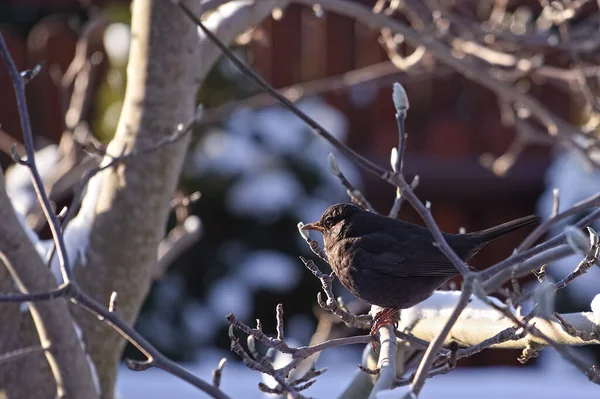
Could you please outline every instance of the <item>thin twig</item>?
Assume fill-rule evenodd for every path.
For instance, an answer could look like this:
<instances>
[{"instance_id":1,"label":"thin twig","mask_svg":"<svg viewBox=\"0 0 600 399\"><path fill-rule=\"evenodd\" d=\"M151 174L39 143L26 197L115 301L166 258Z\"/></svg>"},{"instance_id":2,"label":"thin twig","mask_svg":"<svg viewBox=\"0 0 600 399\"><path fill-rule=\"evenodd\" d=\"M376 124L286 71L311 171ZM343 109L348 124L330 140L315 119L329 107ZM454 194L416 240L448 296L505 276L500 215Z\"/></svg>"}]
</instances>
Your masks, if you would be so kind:
<instances>
[{"instance_id":1,"label":"thin twig","mask_svg":"<svg viewBox=\"0 0 600 399\"><path fill-rule=\"evenodd\" d=\"M371 315L354 315L344 310L336 298L333 293L333 279L335 275L334 272L327 274L322 273L313 261L300 257L301 260L305 265L321 282L323 290L327 296L326 303L321 298L321 293L318 294L317 301L322 308L331 312L340 317L340 318L346 325L366 329L370 328L372 319Z\"/></svg>"},{"instance_id":2,"label":"thin twig","mask_svg":"<svg viewBox=\"0 0 600 399\"><path fill-rule=\"evenodd\" d=\"M405 198L402 194L402 192L398 187L396 190L396 196L392 207L389 213L389 217L393 218L397 218L403 202ZM410 185L411 190L415 190L419 183L419 176L415 175Z\"/></svg>"},{"instance_id":3,"label":"thin twig","mask_svg":"<svg viewBox=\"0 0 600 399\"><path fill-rule=\"evenodd\" d=\"M22 348L10 351L0 355L0 364L4 364L9 362L14 361L32 354L49 350L50 348L48 345L44 346L40 345L30 346L31 347Z\"/></svg>"},{"instance_id":4,"label":"thin twig","mask_svg":"<svg viewBox=\"0 0 600 399\"><path fill-rule=\"evenodd\" d=\"M236 318L232 313L226 316L230 324L229 334L231 341L231 350L242 358L246 366L250 368L272 376L278 382L278 386L271 388L263 384L259 384L259 388L264 392L281 394L288 393L294 397L298 397L299 392L309 387L315 381L310 381L326 370L316 370L313 366L301 377L288 382L288 377L291 371L297 368L303 360L321 351L334 347L356 344L364 344L372 341L371 335L355 336L328 340L319 344L295 348L291 347L282 339L269 337L263 332L259 322L256 328L252 328ZM278 369L274 368L268 356L260 356L256 350L254 340L257 340L268 347L283 353L292 354L292 360L286 365ZM243 349L234 333L234 327L248 334L248 350L252 355L252 357ZM280 328L278 326L278 337Z\"/></svg>"},{"instance_id":5,"label":"thin twig","mask_svg":"<svg viewBox=\"0 0 600 399\"><path fill-rule=\"evenodd\" d=\"M374 209L360 190L353 186L347 179L341 170L334 155L330 153L328 158L330 169L333 175L339 179L341 184L346 188L348 196L352 199L353 202L360 206L364 209L374 212Z\"/></svg>"},{"instance_id":6,"label":"thin twig","mask_svg":"<svg viewBox=\"0 0 600 399\"><path fill-rule=\"evenodd\" d=\"M331 134L321 125L296 107L291 101L281 94L271 86L228 49L226 45L214 34L209 30L187 5L182 2L176 2L180 8L203 32L222 52L229 60L247 76L262 89L278 100L282 105L302 120L313 129L319 135L327 140L347 156L351 158L363 168L373 174L380 177L385 175L386 171L371 162L356 152L345 145Z\"/></svg>"},{"instance_id":7,"label":"thin twig","mask_svg":"<svg viewBox=\"0 0 600 399\"><path fill-rule=\"evenodd\" d=\"M308 244L312 252L328 264L328 258L326 254L319 244L316 240L311 239L308 231L303 229L304 223L299 222L297 226L299 232L302 237Z\"/></svg>"},{"instance_id":8,"label":"thin twig","mask_svg":"<svg viewBox=\"0 0 600 399\"><path fill-rule=\"evenodd\" d=\"M192 374L180 366L168 359L124 321L112 312L80 290L77 284L72 280L70 265L64 241L64 237L60 223L50 204L35 162L33 140L24 89L24 82L17 70L8 50L2 35L0 33L0 56L6 65L14 85L23 133L27 159L23 161L30 169L36 192L50 226L64 282L57 290L53 290L47 293L33 293L27 300L31 302L56 298L59 293L66 298L95 315L143 353L147 358L145 362L127 361L130 367L137 370L142 370L151 367L157 367L195 386L215 398L228 399L227 395L217 388ZM191 126L184 128L181 124L175 134L160 141L143 152L153 151L183 136ZM0 296L0 301L11 302L22 302L25 297L14 294L7 296ZM124 155L102 166L101 170L110 166L114 163L123 162L139 153Z\"/></svg>"},{"instance_id":9,"label":"thin twig","mask_svg":"<svg viewBox=\"0 0 600 399\"><path fill-rule=\"evenodd\" d=\"M422 360L417 370L414 380L411 384L411 391L414 395L418 396L423 387L439 350L441 348L446 337L458 319L461 313L469 303L470 297L473 292L473 286L474 282L473 278L469 276L465 280L460 298L445 325L428 347Z\"/></svg>"},{"instance_id":10,"label":"thin twig","mask_svg":"<svg viewBox=\"0 0 600 399\"><path fill-rule=\"evenodd\" d=\"M438 77L448 76L451 70L443 66L438 66L432 71L426 68L412 69L409 74L400 71L389 60L379 63L360 68L341 74L277 89L279 93L295 103L304 98L315 96L329 92L335 92L368 85L371 88L389 87L393 82L398 81L402 82L409 81L413 83L429 79L433 76ZM239 109L248 110L253 110L277 104L278 100L273 98L269 93L260 93L248 98L224 104L216 108L206 109L205 114L199 124L203 125L216 123L228 117Z\"/></svg>"},{"instance_id":11,"label":"thin twig","mask_svg":"<svg viewBox=\"0 0 600 399\"><path fill-rule=\"evenodd\" d=\"M223 369L227 362L227 360L224 356L220 361L217 367L213 372L213 385L217 388L219 388Z\"/></svg>"},{"instance_id":12,"label":"thin twig","mask_svg":"<svg viewBox=\"0 0 600 399\"><path fill-rule=\"evenodd\" d=\"M7 68L14 88L23 137L27 158L25 161L30 170L33 182L34 188L39 199L45 216L51 229L53 239L57 250L61 274L64 282L69 283L72 279L72 273L61 229L60 223L56 214L53 209L47 194L41 177L36 165L33 138L26 98L25 89L25 83L11 57L2 34L0 34L0 56Z\"/></svg>"},{"instance_id":13,"label":"thin twig","mask_svg":"<svg viewBox=\"0 0 600 399\"><path fill-rule=\"evenodd\" d=\"M600 206L600 194L596 194L576 204L570 208L541 223L525 238L517 248L517 252L522 252L530 247L546 232L554 225L560 222L589 208ZM557 203L556 199L553 203ZM557 204L555 208L559 208Z\"/></svg>"},{"instance_id":14,"label":"thin twig","mask_svg":"<svg viewBox=\"0 0 600 399\"><path fill-rule=\"evenodd\" d=\"M592 365L579 354L573 351L572 349L557 343L533 325L529 325L514 315L510 309L506 306L502 307L488 300L486 296L480 291L476 291L477 296L489 305L503 314L529 333L544 340L547 344L551 346L568 361L579 369L593 382L600 385L600 374L595 366Z\"/></svg>"},{"instance_id":15,"label":"thin twig","mask_svg":"<svg viewBox=\"0 0 600 399\"><path fill-rule=\"evenodd\" d=\"M597 262L600 255L600 238L596 232L592 228L588 227L589 234L590 238L590 247L586 255L583 260L579 263L575 270L565 277L562 280L555 284L555 290L559 290L565 287L572 281L576 278L586 273L593 264Z\"/></svg>"}]
</instances>

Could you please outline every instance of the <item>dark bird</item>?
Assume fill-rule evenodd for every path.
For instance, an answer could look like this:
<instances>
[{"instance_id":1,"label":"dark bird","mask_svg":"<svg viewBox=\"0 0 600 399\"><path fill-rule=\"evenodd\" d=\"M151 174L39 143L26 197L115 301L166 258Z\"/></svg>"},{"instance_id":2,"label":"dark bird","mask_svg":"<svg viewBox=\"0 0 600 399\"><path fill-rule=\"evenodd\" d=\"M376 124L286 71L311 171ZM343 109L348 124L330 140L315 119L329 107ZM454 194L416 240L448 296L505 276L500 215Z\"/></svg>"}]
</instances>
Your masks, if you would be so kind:
<instances>
[{"instance_id":1,"label":"dark bird","mask_svg":"<svg viewBox=\"0 0 600 399\"><path fill-rule=\"evenodd\" d=\"M430 231L422 226L369 212L353 204L337 204L331 206L324 212L319 221L303 225L303 229L320 231L324 238L324 249L330 264L343 286L360 299L370 304L389 309L401 309L410 307L430 297L434 291L458 273L456 269L443 253L434 244L434 239ZM448 243L461 259L468 260L489 242L523 227L537 222L540 218L532 214L482 231L465 234L443 233Z\"/></svg>"}]
</instances>

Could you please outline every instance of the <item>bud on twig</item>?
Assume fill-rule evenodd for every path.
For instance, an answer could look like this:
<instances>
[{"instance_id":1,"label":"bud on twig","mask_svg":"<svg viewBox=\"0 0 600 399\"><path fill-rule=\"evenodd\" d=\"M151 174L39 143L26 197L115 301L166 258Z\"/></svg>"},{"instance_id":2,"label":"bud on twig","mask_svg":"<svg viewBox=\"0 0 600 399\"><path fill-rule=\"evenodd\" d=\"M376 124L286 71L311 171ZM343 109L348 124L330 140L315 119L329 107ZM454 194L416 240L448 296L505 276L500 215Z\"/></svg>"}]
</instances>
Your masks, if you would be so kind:
<instances>
[{"instance_id":1,"label":"bud on twig","mask_svg":"<svg viewBox=\"0 0 600 399\"><path fill-rule=\"evenodd\" d=\"M393 100L396 110L398 114L402 113L405 114L409 107L409 103L407 95L405 90L401 84L397 82L393 84Z\"/></svg>"},{"instance_id":2,"label":"bud on twig","mask_svg":"<svg viewBox=\"0 0 600 399\"><path fill-rule=\"evenodd\" d=\"M397 172L397 171L398 151L396 147L393 147L391 151L390 161L392 168L395 171L393 172Z\"/></svg>"},{"instance_id":3,"label":"bud on twig","mask_svg":"<svg viewBox=\"0 0 600 399\"><path fill-rule=\"evenodd\" d=\"M341 173L339 166L335 157L333 153L329 153L328 160L329 166L332 172L335 176L339 176Z\"/></svg>"},{"instance_id":4,"label":"bud on twig","mask_svg":"<svg viewBox=\"0 0 600 399\"><path fill-rule=\"evenodd\" d=\"M299 222L297 225L298 230L304 240L308 240L309 238L309 233L307 230L303 230L302 228L304 225L304 223L303 222Z\"/></svg>"}]
</instances>

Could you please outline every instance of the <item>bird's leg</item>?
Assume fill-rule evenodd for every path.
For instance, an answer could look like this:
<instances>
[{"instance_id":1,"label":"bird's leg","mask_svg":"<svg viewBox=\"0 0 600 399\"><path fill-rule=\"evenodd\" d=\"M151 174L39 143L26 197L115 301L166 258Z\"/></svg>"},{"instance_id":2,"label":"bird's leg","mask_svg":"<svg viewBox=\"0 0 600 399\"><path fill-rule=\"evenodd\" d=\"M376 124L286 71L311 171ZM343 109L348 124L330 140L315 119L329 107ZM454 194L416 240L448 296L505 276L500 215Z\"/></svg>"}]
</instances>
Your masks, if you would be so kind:
<instances>
[{"instance_id":1,"label":"bird's leg","mask_svg":"<svg viewBox=\"0 0 600 399\"><path fill-rule=\"evenodd\" d=\"M390 324L393 326L398 320L398 308L386 308L376 313L375 317L374 317L370 333L374 340L372 343L372 347L375 353L377 353L375 345L375 341L378 330L385 324Z\"/></svg>"}]
</instances>

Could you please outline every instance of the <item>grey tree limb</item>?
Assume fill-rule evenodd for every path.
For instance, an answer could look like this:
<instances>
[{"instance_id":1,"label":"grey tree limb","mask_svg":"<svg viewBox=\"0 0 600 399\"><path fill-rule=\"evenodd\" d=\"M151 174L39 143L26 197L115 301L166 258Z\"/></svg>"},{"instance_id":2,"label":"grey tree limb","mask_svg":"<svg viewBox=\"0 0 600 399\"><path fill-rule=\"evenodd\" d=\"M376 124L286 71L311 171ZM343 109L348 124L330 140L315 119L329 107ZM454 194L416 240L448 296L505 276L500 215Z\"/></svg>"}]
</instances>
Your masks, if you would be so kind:
<instances>
[{"instance_id":1,"label":"grey tree limb","mask_svg":"<svg viewBox=\"0 0 600 399\"><path fill-rule=\"evenodd\" d=\"M55 377L60 379L65 396L81 398L93 398L97 397L91 372L85 353L80 344L67 303L63 298L28 305L31 312L20 312L20 304L1 304L0 309L0 353L10 352L16 348L39 344L49 347L47 351L34 353L10 362L0 364L0 385L10 397L48 397L49 392L57 393ZM12 282L15 275L20 281L21 289L25 288L31 292L49 291L56 287L56 280L37 253L16 215L9 198L6 194L3 176L0 172L0 219L0 251L12 265L13 277L5 265L0 266L0 291L5 292L15 292L15 286Z\"/></svg>"},{"instance_id":2,"label":"grey tree limb","mask_svg":"<svg viewBox=\"0 0 600 399\"><path fill-rule=\"evenodd\" d=\"M118 315L129 324L133 323L146 296L155 268L158 244L163 237L171 199L178 181L188 142L187 137L157 150L150 155L131 158L127 163L101 172L102 188L96 207L96 212L85 257L86 265L75 269L75 276L82 290L101 303L107 303L112 292L118 292ZM175 5L167 1L149 1L135 0L132 6L132 36L126 93L122 113L115 136L106 152L110 154L120 154L143 149L169 135L178 124L193 117L197 89L220 53L198 33L196 28ZM98 372L102 389L108 399L112 397L118 364L125 340L83 309L73 309L76 317L84 332L84 337ZM226 14L212 13L207 22L228 42L269 14L273 4L256 6L251 3L243 3ZM188 2L193 10L198 7L197 2Z\"/></svg>"}]
</instances>

